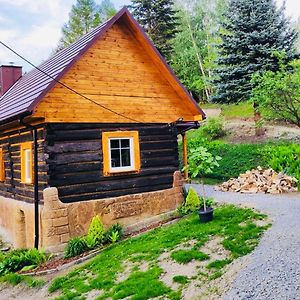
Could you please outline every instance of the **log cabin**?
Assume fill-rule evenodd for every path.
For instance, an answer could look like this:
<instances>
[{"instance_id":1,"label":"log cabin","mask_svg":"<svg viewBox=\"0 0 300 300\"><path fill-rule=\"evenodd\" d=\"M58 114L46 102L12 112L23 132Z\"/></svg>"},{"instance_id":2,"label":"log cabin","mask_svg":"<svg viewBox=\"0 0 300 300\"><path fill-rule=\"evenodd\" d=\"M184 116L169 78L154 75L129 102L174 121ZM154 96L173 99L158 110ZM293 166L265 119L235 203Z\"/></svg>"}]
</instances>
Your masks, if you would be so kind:
<instances>
[{"instance_id":1,"label":"log cabin","mask_svg":"<svg viewBox=\"0 0 300 300\"><path fill-rule=\"evenodd\" d=\"M181 134L185 144L185 131L197 127L205 115L179 80L127 9L123 8L113 17L23 76L20 67L3 65L0 69L1 95L0 102L0 235L16 247L42 247L48 251L61 251L70 238L85 234L93 216L99 213L105 226L118 222L130 230L136 230L148 224L168 217L183 200L182 183L179 166L177 136Z\"/></svg>"}]
</instances>

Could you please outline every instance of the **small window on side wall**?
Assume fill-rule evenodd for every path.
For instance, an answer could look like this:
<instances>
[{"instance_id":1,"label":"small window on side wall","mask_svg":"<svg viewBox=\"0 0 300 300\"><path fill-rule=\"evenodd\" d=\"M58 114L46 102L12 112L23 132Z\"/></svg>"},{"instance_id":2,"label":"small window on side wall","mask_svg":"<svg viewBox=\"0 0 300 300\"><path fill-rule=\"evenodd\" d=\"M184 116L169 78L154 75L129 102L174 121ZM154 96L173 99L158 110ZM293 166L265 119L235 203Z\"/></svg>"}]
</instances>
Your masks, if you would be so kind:
<instances>
[{"instance_id":1,"label":"small window on side wall","mask_svg":"<svg viewBox=\"0 0 300 300\"><path fill-rule=\"evenodd\" d=\"M21 144L21 181L22 183L31 184L33 181L33 172L32 153L32 143L30 142L26 142Z\"/></svg>"},{"instance_id":2,"label":"small window on side wall","mask_svg":"<svg viewBox=\"0 0 300 300\"><path fill-rule=\"evenodd\" d=\"M105 176L126 172L138 172L140 169L140 157L139 136L137 131L117 131L113 132L106 132L102 133L103 164L103 172Z\"/></svg>"},{"instance_id":3,"label":"small window on side wall","mask_svg":"<svg viewBox=\"0 0 300 300\"><path fill-rule=\"evenodd\" d=\"M3 148L0 148L0 182L4 182L5 180L5 170L4 157L4 153Z\"/></svg>"}]
</instances>

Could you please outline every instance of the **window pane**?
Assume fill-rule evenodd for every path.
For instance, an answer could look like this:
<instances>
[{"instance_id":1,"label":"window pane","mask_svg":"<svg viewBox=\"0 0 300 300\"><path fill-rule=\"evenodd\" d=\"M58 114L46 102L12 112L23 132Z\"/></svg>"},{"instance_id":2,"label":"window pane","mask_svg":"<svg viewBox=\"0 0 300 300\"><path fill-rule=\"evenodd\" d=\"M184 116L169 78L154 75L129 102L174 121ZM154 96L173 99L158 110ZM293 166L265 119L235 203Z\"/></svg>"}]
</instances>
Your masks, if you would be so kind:
<instances>
[{"instance_id":1,"label":"window pane","mask_svg":"<svg viewBox=\"0 0 300 300\"><path fill-rule=\"evenodd\" d=\"M122 161L122 165L123 167L127 166L131 166L130 153L130 149L122 149L121 151Z\"/></svg>"},{"instance_id":2,"label":"window pane","mask_svg":"<svg viewBox=\"0 0 300 300\"><path fill-rule=\"evenodd\" d=\"M31 151L28 149L26 149L25 152L25 178L26 182L30 182L31 180L30 172L31 162Z\"/></svg>"},{"instance_id":3,"label":"window pane","mask_svg":"<svg viewBox=\"0 0 300 300\"><path fill-rule=\"evenodd\" d=\"M113 149L119 149L120 147L119 140L113 139L111 140L110 141L110 148Z\"/></svg>"},{"instance_id":4,"label":"window pane","mask_svg":"<svg viewBox=\"0 0 300 300\"><path fill-rule=\"evenodd\" d=\"M121 142L121 147L124 148L129 148L130 146L130 140L128 139L122 139Z\"/></svg>"},{"instance_id":5,"label":"window pane","mask_svg":"<svg viewBox=\"0 0 300 300\"><path fill-rule=\"evenodd\" d=\"M111 167L119 167L121 166L120 157L120 150L111 150Z\"/></svg>"}]
</instances>

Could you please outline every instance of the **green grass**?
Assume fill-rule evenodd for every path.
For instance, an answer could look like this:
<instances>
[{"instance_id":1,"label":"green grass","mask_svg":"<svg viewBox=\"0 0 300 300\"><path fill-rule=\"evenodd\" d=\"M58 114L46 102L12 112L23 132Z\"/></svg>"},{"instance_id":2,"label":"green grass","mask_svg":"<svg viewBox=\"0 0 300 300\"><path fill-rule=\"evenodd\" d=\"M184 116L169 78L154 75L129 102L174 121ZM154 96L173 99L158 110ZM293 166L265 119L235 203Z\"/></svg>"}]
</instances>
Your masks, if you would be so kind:
<instances>
[{"instance_id":1,"label":"green grass","mask_svg":"<svg viewBox=\"0 0 300 300\"><path fill-rule=\"evenodd\" d=\"M44 285L45 283L45 281L40 279L36 279L30 276L26 276L14 273L9 273L0 277L0 283L3 282L8 283L14 286L18 285L19 283L24 282L28 287L33 288L38 288Z\"/></svg>"},{"instance_id":2,"label":"green grass","mask_svg":"<svg viewBox=\"0 0 300 300\"><path fill-rule=\"evenodd\" d=\"M193 260L197 260L201 261L209 259L209 255L195 249L190 249L192 250L183 250L173 251L171 254L171 258L175 260L177 262L183 264L185 264Z\"/></svg>"},{"instance_id":3,"label":"green grass","mask_svg":"<svg viewBox=\"0 0 300 300\"><path fill-rule=\"evenodd\" d=\"M222 112L221 111L221 115L227 119L238 118L253 118L254 113L253 111L253 107L251 103L228 104L214 104L210 103L208 104L201 104L200 106L205 112L205 109L216 109L220 108Z\"/></svg>"},{"instance_id":4,"label":"green grass","mask_svg":"<svg viewBox=\"0 0 300 300\"><path fill-rule=\"evenodd\" d=\"M173 282L181 284L183 284L183 285L187 283L189 280L187 276L179 275L178 276L174 276L173 278Z\"/></svg>"},{"instance_id":5,"label":"green grass","mask_svg":"<svg viewBox=\"0 0 300 300\"><path fill-rule=\"evenodd\" d=\"M231 256L235 258L246 254L253 250L265 228L255 226L252 220L265 217L249 209L238 208L231 205L216 207L214 220L206 224L199 223L199 218L197 214L190 215L171 225L161 227L135 238L129 239L106 249L86 265L74 270L65 276L57 278L52 282L49 288L49 292L59 291L61 295L60 299L85 299L87 293L93 290L102 290L103 294L96 299L122 299L128 297L132 299L149 299L155 297L159 297L171 299L180 299L181 291L174 291L165 285L160 279L163 270L159 267L158 260L159 256L166 251L172 252L172 257L184 264L192 259L204 259L205 255L197 250L215 235L224 237L224 247L231 252ZM124 261L141 262L148 261L149 269L143 272L136 268L133 268L128 278L121 282L116 281L117 275L124 270ZM174 251L175 247L186 243L192 240L197 241L192 250L182 250ZM248 220L249 224L245 226L238 225Z\"/></svg>"},{"instance_id":6,"label":"green grass","mask_svg":"<svg viewBox=\"0 0 300 300\"><path fill-rule=\"evenodd\" d=\"M231 263L232 261L232 259L225 259L223 260L216 260L210 263L206 266L208 270L209 269L218 269L218 270L223 268L225 266Z\"/></svg>"}]
</instances>

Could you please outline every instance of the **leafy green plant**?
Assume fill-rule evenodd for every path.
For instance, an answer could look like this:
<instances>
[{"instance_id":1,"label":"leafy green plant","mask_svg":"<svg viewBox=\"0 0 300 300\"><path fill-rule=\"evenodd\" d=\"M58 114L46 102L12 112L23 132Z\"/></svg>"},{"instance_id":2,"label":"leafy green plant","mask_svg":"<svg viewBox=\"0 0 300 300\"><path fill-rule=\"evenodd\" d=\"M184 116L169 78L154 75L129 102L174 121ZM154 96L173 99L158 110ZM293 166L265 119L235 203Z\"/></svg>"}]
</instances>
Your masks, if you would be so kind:
<instances>
[{"instance_id":1,"label":"leafy green plant","mask_svg":"<svg viewBox=\"0 0 300 300\"><path fill-rule=\"evenodd\" d=\"M287 121L300 127L300 60L295 60L287 65L285 61L286 58L284 53L278 53L274 53L280 62L280 71L268 71L263 73L259 72L253 76L252 81L254 85L252 92L252 101L258 103L260 107L265 108L265 117L272 119L279 119Z\"/></svg>"},{"instance_id":2,"label":"leafy green plant","mask_svg":"<svg viewBox=\"0 0 300 300\"><path fill-rule=\"evenodd\" d=\"M207 208L208 207L212 207L214 204L214 199L212 197L208 197L204 198L205 197L199 197L200 201L200 209L204 208L204 201Z\"/></svg>"},{"instance_id":3,"label":"leafy green plant","mask_svg":"<svg viewBox=\"0 0 300 300\"><path fill-rule=\"evenodd\" d=\"M0 275L7 274L7 273L19 271L23 269L26 271L27 270L33 269L39 265L45 262L48 258L44 252L36 249L28 249L30 250L22 249L18 249L12 251L5 255L5 256L0 263Z\"/></svg>"},{"instance_id":4,"label":"leafy green plant","mask_svg":"<svg viewBox=\"0 0 300 300\"><path fill-rule=\"evenodd\" d=\"M209 118L204 126L200 128L200 130L204 136L211 140L214 140L225 136L226 134L225 128L224 125L224 119L219 117L220 118Z\"/></svg>"},{"instance_id":5,"label":"leafy green plant","mask_svg":"<svg viewBox=\"0 0 300 300\"><path fill-rule=\"evenodd\" d=\"M97 215L98 216L94 216L89 227L88 234L86 238L87 243L92 247L90 248L94 248L101 245L103 243L105 230L102 222L101 221L100 217Z\"/></svg>"},{"instance_id":6,"label":"leafy green plant","mask_svg":"<svg viewBox=\"0 0 300 300\"><path fill-rule=\"evenodd\" d=\"M300 188L300 145L293 144L291 145L281 145L276 147L276 151L272 146L265 148L265 158L269 166L278 172L284 172L291 176L294 176L298 181L298 187Z\"/></svg>"},{"instance_id":7,"label":"leafy green plant","mask_svg":"<svg viewBox=\"0 0 300 300\"><path fill-rule=\"evenodd\" d=\"M69 258L77 256L83 253L88 250L88 247L86 243L85 238L77 237L70 239L66 247L65 252L65 258Z\"/></svg>"},{"instance_id":8,"label":"leafy green plant","mask_svg":"<svg viewBox=\"0 0 300 300\"><path fill-rule=\"evenodd\" d=\"M110 242L114 243L118 241L122 238L124 234L123 229L121 225L117 223L110 226L108 230L105 232L104 237L104 243L110 243Z\"/></svg>"},{"instance_id":9,"label":"leafy green plant","mask_svg":"<svg viewBox=\"0 0 300 300\"><path fill-rule=\"evenodd\" d=\"M202 146L198 147L190 150L188 157L188 163L189 173L191 174L191 178L197 178L195 177L199 176L203 177L205 174L209 174L212 173L214 168L219 166L218 160L222 160L220 156L215 156L208 151L208 149Z\"/></svg>"}]
</instances>

